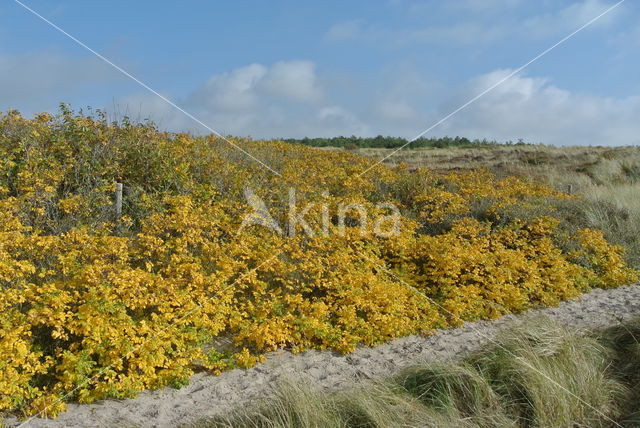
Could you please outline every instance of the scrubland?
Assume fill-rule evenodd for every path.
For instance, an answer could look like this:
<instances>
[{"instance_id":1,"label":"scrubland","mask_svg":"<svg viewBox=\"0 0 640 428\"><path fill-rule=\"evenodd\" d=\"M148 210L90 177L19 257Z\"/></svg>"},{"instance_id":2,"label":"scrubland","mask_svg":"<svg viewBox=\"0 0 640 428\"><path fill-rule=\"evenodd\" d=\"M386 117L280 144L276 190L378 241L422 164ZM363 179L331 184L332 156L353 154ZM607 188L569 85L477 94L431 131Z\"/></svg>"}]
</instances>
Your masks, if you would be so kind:
<instances>
[{"instance_id":1,"label":"scrubland","mask_svg":"<svg viewBox=\"0 0 640 428\"><path fill-rule=\"evenodd\" d=\"M408 169L429 168L433 170L455 171L485 169L499 177L516 176L552 187L557 190L579 195L583 197L581 206L571 219L575 224L602 230L611 241L627 247L627 260L635 266L640 266L640 214L640 146L623 147L585 146L558 147L539 145L488 145L484 147L457 147L413 149L409 146L383 161L390 166L404 164ZM393 153L396 149L381 149L361 148L354 152L376 159L382 159Z\"/></svg>"},{"instance_id":2,"label":"scrubland","mask_svg":"<svg viewBox=\"0 0 640 428\"><path fill-rule=\"evenodd\" d=\"M158 131L152 124L110 123L99 113L88 117L63 108L59 115L42 114L27 120L14 110L0 116L0 218L0 410L20 415L56 416L69 400L86 403L109 397L128 398L145 389L184 385L195 371L218 372L257 363L265 352L280 348L297 352L312 348L349 353L358 345L376 345L400 336L458 326L466 320L493 319L504 314L557 303L596 287L609 288L636 281L633 239L621 239L628 206L563 192L563 184L484 170L374 166L371 159L355 153L323 150L283 142L191 136ZM247 189L259 197L283 232L255 224L243 227L243 220L254 211L246 199ZM391 234L374 233L370 220L388 218L390 204L401 213ZM305 223L286 228L292 191L298 204L306 204ZM122 216L116 216L114 184L124 183ZM598 207L621 224L595 217ZM594 189L611 184L588 182Z\"/></svg>"}]
</instances>

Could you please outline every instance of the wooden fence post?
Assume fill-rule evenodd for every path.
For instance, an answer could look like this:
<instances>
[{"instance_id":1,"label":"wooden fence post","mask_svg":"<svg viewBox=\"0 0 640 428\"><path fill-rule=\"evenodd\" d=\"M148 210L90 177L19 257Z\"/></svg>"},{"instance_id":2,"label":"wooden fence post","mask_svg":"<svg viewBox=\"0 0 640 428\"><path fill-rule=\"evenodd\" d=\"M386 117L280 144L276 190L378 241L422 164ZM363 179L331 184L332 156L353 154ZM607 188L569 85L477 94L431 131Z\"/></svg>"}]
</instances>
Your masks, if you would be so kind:
<instances>
[{"instance_id":1,"label":"wooden fence post","mask_svg":"<svg viewBox=\"0 0 640 428\"><path fill-rule=\"evenodd\" d=\"M119 220L122 214L122 208L123 188L123 184L119 182L117 183L116 184L116 199L115 204L116 220Z\"/></svg>"}]
</instances>

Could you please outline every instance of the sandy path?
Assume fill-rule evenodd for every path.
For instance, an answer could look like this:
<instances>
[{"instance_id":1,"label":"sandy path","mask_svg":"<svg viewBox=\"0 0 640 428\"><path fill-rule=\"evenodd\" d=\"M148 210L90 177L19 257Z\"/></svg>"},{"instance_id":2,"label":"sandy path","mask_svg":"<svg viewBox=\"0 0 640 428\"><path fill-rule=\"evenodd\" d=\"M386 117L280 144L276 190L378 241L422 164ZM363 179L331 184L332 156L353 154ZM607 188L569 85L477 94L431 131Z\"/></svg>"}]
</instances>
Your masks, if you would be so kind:
<instances>
[{"instance_id":1,"label":"sandy path","mask_svg":"<svg viewBox=\"0 0 640 428\"><path fill-rule=\"evenodd\" d=\"M406 366L428 360L443 360L454 357L488 342L499 329L537 314L545 314L551 318L579 328L589 328L613 324L618 320L640 314L640 286L634 285L611 290L595 290L573 301L564 302L558 307L538 310L515 316L511 314L496 321L483 321L468 323L458 329L439 331L430 337L408 336L374 348L363 347L346 356L327 351L309 351L295 356L283 350L269 354L266 362L248 370L234 370L225 372L218 377L201 373L194 375L188 385L178 390L169 388L144 392L134 399L118 401L108 400L89 405L69 405L69 410L53 420L34 419L21 426L36 427L112 427L116 426L171 427L223 411L269 393L270 386L279 379L300 376L308 377L314 385L323 388L335 388L351 385L359 380L388 375ZM4 421L9 426L18 426L18 422L14 419Z\"/></svg>"}]
</instances>

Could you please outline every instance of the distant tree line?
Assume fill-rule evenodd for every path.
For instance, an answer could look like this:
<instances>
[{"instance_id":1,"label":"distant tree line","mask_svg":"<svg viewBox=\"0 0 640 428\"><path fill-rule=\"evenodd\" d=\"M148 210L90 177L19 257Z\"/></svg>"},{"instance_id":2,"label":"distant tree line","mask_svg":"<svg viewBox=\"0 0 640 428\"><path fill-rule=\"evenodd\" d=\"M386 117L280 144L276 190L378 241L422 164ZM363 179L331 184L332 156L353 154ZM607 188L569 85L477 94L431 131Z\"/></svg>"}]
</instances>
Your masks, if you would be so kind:
<instances>
[{"instance_id":1,"label":"distant tree line","mask_svg":"<svg viewBox=\"0 0 640 428\"><path fill-rule=\"evenodd\" d=\"M347 149L368 148L398 148L407 144L409 140L399 137L383 136L379 135L375 137L360 137L352 136L348 137L342 136L326 138L310 138L306 137L299 139L290 138L283 140L289 143L294 143L317 147L338 147ZM499 142L495 140L479 139L475 139L471 140L467 138L458 136L454 137L445 136L436 138L421 137L410 144L410 148L429 147L437 148L452 147L481 147L501 145L530 145L519 138L516 142L511 141Z\"/></svg>"}]
</instances>

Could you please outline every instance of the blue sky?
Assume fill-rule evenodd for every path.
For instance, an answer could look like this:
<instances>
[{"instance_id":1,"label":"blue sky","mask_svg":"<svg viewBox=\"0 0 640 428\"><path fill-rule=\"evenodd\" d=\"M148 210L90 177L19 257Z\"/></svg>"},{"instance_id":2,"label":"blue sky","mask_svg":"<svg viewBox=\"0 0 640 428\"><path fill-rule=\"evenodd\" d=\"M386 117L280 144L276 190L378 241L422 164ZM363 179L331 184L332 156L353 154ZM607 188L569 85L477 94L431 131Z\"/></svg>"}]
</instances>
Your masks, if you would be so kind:
<instances>
[{"instance_id":1,"label":"blue sky","mask_svg":"<svg viewBox=\"0 0 640 428\"><path fill-rule=\"evenodd\" d=\"M385 0L375 1L181 1L63 1L23 0L24 3L223 134L277 137L353 135L396 135L411 138L617 2L608 0L460 0L438 1ZM470 138L519 139L552 144L640 144L640 3L629 0L433 130L428 135L463 135ZM56 111L59 102L69 102L75 109L88 106L105 109L112 114L154 119L162 129L206 133L205 129L14 2L6 0L0 6L0 111L15 108L28 115L41 111Z\"/></svg>"}]
</instances>

